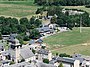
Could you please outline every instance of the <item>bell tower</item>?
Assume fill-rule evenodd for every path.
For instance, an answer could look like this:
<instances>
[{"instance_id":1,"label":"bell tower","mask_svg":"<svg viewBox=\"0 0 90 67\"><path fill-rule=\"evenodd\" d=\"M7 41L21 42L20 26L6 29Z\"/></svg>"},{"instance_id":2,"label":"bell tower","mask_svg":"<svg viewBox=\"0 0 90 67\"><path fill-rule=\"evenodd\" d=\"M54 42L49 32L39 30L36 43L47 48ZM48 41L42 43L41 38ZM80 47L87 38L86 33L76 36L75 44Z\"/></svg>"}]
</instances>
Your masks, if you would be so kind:
<instances>
[{"instance_id":1,"label":"bell tower","mask_svg":"<svg viewBox=\"0 0 90 67\"><path fill-rule=\"evenodd\" d=\"M15 52L15 57L14 62L17 63L19 62L20 58L20 49L22 46L19 42L19 40L15 38L11 45L11 50L12 48Z\"/></svg>"}]
</instances>

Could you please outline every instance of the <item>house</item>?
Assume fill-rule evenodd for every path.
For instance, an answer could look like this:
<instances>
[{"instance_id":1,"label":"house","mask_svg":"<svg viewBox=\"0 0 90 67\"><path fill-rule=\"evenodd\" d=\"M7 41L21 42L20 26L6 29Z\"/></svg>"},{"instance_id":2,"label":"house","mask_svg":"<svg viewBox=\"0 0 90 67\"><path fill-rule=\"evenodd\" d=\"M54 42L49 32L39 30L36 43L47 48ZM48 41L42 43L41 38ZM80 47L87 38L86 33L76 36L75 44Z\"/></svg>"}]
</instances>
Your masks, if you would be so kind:
<instances>
[{"instance_id":1,"label":"house","mask_svg":"<svg viewBox=\"0 0 90 67\"><path fill-rule=\"evenodd\" d=\"M90 61L83 61L82 66L83 67L90 67Z\"/></svg>"},{"instance_id":2,"label":"house","mask_svg":"<svg viewBox=\"0 0 90 67\"><path fill-rule=\"evenodd\" d=\"M58 31L59 29L61 33L62 32L68 31L68 28L66 27L58 27Z\"/></svg>"},{"instance_id":3,"label":"house","mask_svg":"<svg viewBox=\"0 0 90 67\"><path fill-rule=\"evenodd\" d=\"M2 35L2 37L5 41L10 35Z\"/></svg>"},{"instance_id":4,"label":"house","mask_svg":"<svg viewBox=\"0 0 90 67\"><path fill-rule=\"evenodd\" d=\"M86 57L84 61L82 63L82 67L90 67L90 57Z\"/></svg>"},{"instance_id":5,"label":"house","mask_svg":"<svg viewBox=\"0 0 90 67\"><path fill-rule=\"evenodd\" d=\"M49 50L45 49L40 48L42 49L38 50L37 54L38 52L38 58L37 56L38 60L42 61L44 59L49 59L49 61L52 60L52 54Z\"/></svg>"},{"instance_id":6,"label":"house","mask_svg":"<svg viewBox=\"0 0 90 67\"><path fill-rule=\"evenodd\" d=\"M0 44L0 61L4 59L5 59L2 55L1 53L5 51L4 45L2 44Z\"/></svg>"},{"instance_id":7,"label":"house","mask_svg":"<svg viewBox=\"0 0 90 67\"><path fill-rule=\"evenodd\" d=\"M37 29L40 33L42 35L50 34L54 32L52 28L51 30L49 27L40 27L42 28L37 28Z\"/></svg>"},{"instance_id":8,"label":"house","mask_svg":"<svg viewBox=\"0 0 90 67\"><path fill-rule=\"evenodd\" d=\"M64 9L61 11L65 14L67 11L69 14L70 15L79 15L84 13L84 12L77 10L68 9Z\"/></svg>"},{"instance_id":9,"label":"house","mask_svg":"<svg viewBox=\"0 0 90 67\"><path fill-rule=\"evenodd\" d=\"M1 54L5 59L6 61L6 59L9 60L13 61L17 63L21 61L23 59L27 62L31 60L34 60L35 58L35 56L33 52L32 53L32 49L31 51L29 47L22 47L22 46L19 42L19 40L15 38L15 39L9 41L11 42L9 46L9 49L1 53ZM4 59L3 58L3 60L4 60Z\"/></svg>"},{"instance_id":10,"label":"house","mask_svg":"<svg viewBox=\"0 0 90 67\"><path fill-rule=\"evenodd\" d=\"M63 63L63 66L66 67L77 67L81 66L83 61L85 60L83 58L83 60L80 58L75 58L63 57L56 57L52 58L53 59L49 62L52 64L53 64L58 67L59 64L62 63Z\"/></svg>"},{"instance_id":11,"label":"house","mask_svg":"<svg viewBox=\"0 0 90 67\"><path fill-rule=\"evenodd\" d=\"M49 28L52 29L57 29L58 25L56 24L48 24Z\"/></svg>"},{"instance_id":12,"label":"house","mask_svg":"<svg viewBox=\"0 0 90 67\"><path fill-rule=\"evenodd\" d=\"M7 65L3 67L57 67L51 64L47 64L42 62L30 62L32 63L26 62L20 62L22 63L18 63L11 65Z\"/></svg>"}]
</instances>

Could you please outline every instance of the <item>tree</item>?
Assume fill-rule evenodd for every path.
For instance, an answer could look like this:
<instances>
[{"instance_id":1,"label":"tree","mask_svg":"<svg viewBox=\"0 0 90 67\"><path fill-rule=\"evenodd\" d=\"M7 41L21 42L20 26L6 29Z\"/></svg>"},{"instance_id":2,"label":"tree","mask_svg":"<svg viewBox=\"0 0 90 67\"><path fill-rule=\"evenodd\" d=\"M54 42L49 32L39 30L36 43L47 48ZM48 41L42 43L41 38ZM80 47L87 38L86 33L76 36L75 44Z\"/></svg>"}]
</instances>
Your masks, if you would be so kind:
<instances>
[{"instance_id":1,"label":"tree","mask_svg":"<svg viewBox=\"0 0 90 67\"><path fill-rule=\"evenodd\" d=\"M0 41L2 38L2 34L0 32Z\"/></svg>"},{"instance_id":2,"label":"tree","mask_svg":"<svg viewBox=\"0 0 90 67\"><path fill-rule=\"evenodd\" d=\"M54 24L57 22L57 19L54 15L51 19L51 23Z\"/></svg>"},{"instance_id":3,"label":"tree","mask_svg":"<svg viewBox=\"0 0 90 67\"><path fill-rule=\"evenodd\" d=\"M16 63L12 61L11 60L10 65L11 65Z\"/></svg>"},{"instance_id":4,"label":"tree","mask_svg":"<svg viewBox=\"0 0 90 67\"><path fill-rule=\"evenodd\" d=\"M22 18L18 21L20 21L20 24L24 24L24 25L28 24L28 19L26 18Z\"/></svg>"},{"instance_id":5,"label":"tree","mask_svg":"<svg viewBox=\"0 0 90 67\"><path fill-rule=\"evenodd\" d=\"M57 67L64 67L62 63L59 63L61 64Z\"/></svg>"},{"instance_id":6,"label":"tree","mask_svg":"<svg viewBox=\"0 0 90 67\"><path fill-rule=\"evenodd\" d=\"M42 24L42 22L38 19L36 19L34 24L37 28L41 26Z\"/></svg>"},{"instance_id":7,"label":"tree","mask_svg":"<svg viewBox=\"0 0 90 67\"><path fill-rule=\"evenodd\" d=\"M32 52L35 54L36 51L33 49L32 48Z\"/></svg>"},{"instance_id":8,"label":"tree","mask_svg":"<svg viewBox=\"0 0 90 67\"><path fill-rule=\"evenodd\" d=\"M22 33L26 31L26 26L24 25L19 25L17 26L18 30L18 33Z\"/></svg>"},{"instance_id":9,"label":"tree","mask_svg":"<svg viewBox=\"0 0 90 67\"><path fill-rule=\"evenodd\" d=\"M60 57L71 57L71 56L65 53L63 53L58 56Z\"/></svg>"},{"instance_id":10,"label":"tree","mask_svg":"<svg viewBox=\"0 0 90 67\"><path fill-rule=\"evenodd\" d=\"M30 40L29 36L26 36L26 34L23 38L24 41L29 41Z\"/></svg>"},{"instance_id":11,"label":"tree","mask_svg":"<svg viewBox=\"0 0 90 67\"><path fill-rule=\"evenodd\" d=\"M7 35L11 33L11 28L8 26L4 26L6 27L2 27L1 32L3 35Z\"/></svg>"},{"instance_id":12,"label":"tree","mask_svg":"<svg viewBox=\"0 0 90 67\"><path fill-rule=\"evenodd\" d=\"M38 30L34 29L30 31L30 38L35 39L39 38L40 36L40 34Z\"/></svg>"}]
</instances>

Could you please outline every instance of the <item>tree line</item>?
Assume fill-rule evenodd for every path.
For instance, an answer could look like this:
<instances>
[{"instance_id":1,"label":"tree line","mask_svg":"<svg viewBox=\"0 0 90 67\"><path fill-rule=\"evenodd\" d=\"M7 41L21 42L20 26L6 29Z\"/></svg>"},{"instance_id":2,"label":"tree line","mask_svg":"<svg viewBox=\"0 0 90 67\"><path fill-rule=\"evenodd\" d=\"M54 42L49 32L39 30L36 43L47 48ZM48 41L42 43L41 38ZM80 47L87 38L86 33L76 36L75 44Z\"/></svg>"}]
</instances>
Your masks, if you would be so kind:
<instances>
[{"instance_id":1,"label":"tree line","mask_svg":"<svg viewBox=\"0 0 90 67\"><path fill-rule=\"evenodd\" d=\"M89 14L87 12L83 11L84 13L83 14L69 15L69 13L67 10L64 14L62 11L62 8L58 6L54 6L49 8L48 7L47 16L53 16L51 19L51 23L55 23L59 25L61 27L67 27L71 29L74 27L80 27L80 22L81 22L83 27L90 27L90 21ZM79 10L75 9L78 11L82 11L83 10ZM56 13L57 17L55 15Z\"/></svg>"},{"instance_id":2,"label":"tree line","mask_svg":"<svg viewBox=\"0 0 90 67\"><path fill-rule=\"evenodd\" d=\"M59 6L54 6L50 7L52 6L47 7L43 6L45 7L39 8L37 9L36 14L39 14L40 12L40 14L45 11L47 11L47 17L46 15L47 19L49 16L54 16L52 17L50 22L53 24L55 23L59 25L61 27L67 27L71 29L74 27L80 27L80 22L81 22L83 27L90 27L90 19L89 15L86 11L75 9L64 9L67 11L64 13L62 12L63 8ZM81 14L69 15L69 10L80 12L83 12L83 14ZM56 16L55 17L55 15L56 15Z\"/></svg>"},{"instance_id":3,"label":"tree line","mask_svg":"<svg viewBox=\"0 0 90 67\"><path fill-rule=\"evenodd\" d=\"M41 26L42 24L42 23L39 19L35 19L35 17L33 17L29 20L25 17L26 18L22 18L19 20L15 18L11 18L11 17L6 18L2 16L0 18L0 33L3 35L8 35L12 33L22 34L26 32L28 32L32 34L33 35L28 36L31 38L34 38L39 36L39 32L35 29ZM25 38L26 38L26 37L25 36Z\"/></svg>"},{"instance_id":4,"label":"tree line","mask_svg":"<svg viewBox=\"0 0 90 67\"><path fill-rule=\"evenodd\" d=\"M39 5L50 5L48 6L54 5L59 6L57 5L68 6L77 6L86 5L90 4L90 0L34 0L34 3L37 3Z\"/></svg>"}]
</instances>

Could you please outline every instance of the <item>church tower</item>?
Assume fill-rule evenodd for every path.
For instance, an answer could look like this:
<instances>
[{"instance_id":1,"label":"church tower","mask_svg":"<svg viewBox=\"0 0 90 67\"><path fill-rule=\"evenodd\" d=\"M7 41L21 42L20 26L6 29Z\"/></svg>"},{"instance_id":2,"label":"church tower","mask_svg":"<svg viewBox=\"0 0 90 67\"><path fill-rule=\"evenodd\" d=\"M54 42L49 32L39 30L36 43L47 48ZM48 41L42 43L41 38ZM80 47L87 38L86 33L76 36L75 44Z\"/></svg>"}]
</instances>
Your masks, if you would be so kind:
<instances>
[{"instance_id":1,"label":"church tower","mask_svg":"<svg viewBox=\"0 0 90 67\"><path fill-rule=\"evenodd\" d=\"M11 50L12 48L15 52L15 56L13 57L15 57L14 62L17 63L19 62L20 58L20 50L21 44L20 44L18 39L15 38L12 43L11 46Z\"/></svg>"}]
</instances>

